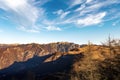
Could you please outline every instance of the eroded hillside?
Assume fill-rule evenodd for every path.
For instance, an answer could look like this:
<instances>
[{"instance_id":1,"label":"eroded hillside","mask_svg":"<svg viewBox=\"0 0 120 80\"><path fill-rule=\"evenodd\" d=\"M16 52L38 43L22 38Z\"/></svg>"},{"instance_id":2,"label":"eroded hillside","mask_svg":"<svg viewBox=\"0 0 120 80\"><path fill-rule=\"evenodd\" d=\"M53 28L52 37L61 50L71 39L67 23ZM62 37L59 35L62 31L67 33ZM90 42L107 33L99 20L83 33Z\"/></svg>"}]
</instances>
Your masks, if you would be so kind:
<instances>
[{"instance_id":1,"label":"eroded hillside","mask_svg":"<svg viewBox=\"0 0 120 80\"><path fill-rule=\"evenodd\" d=\"M54 54L52 53L59 52L64 53L69 51L70 50L74 48L78 48L80 46L78 45L73 43L63 42L58 42L58 43L42 44L34 44L36 43L30 44L23 44L19 45L21 44L16 44L8 45L6 44L0 45L0 69L6 68L13 64L15 62L21 62L26 61L34 56L44 56L50 54Z\"/></svg>"}]
</instances>

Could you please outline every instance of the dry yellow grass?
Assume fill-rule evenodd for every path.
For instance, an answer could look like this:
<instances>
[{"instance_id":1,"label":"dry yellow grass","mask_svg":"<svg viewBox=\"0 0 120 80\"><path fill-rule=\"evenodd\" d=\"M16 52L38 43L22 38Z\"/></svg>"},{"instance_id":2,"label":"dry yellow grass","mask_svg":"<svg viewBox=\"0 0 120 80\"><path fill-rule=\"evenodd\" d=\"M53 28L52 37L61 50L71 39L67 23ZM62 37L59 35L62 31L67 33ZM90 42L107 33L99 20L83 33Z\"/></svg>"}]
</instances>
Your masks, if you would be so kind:
<instances>
[{"instance_id":1,"label":"dry yellow grass","mask_svg":"<svg viewBox=\"0 0 120 80\"><path fill-rule=\"evenodd\" d=\"M73 68L71 72L71 80L119 80L120 78L120 41L117 43L116 41L112 42L110 40L106 45L102 45L100 46L89 44L86 46L82 47L78 49L80 53L81 53L85 56L81 58L78 57L73 65Z\"/></svg>"}]
</instances>

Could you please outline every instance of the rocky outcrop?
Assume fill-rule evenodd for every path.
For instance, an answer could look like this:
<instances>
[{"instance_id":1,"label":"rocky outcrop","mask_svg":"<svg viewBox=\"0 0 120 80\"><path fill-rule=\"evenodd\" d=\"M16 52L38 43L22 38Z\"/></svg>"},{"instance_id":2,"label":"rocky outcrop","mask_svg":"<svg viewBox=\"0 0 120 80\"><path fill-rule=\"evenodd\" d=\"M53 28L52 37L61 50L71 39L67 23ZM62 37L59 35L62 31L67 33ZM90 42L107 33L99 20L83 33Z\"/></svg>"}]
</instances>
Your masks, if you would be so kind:
<instances>
[{"instance_id":1,"label":"rocky outcrop","mask_svg":"<svg viewBox=\"0 0 120 80\"><path fill-rule=\"evenodd\" d=\"M4 44L0 45L0 69L3 69L8 67L14 63L15 62L22 62L26 61L31 58L33 58L33 56L44 56L50 54L54 54L52 53L59 52L63 53L67 52L72 49L77 48L80 46L78 45L73 43L63 42L58 42L58 43L42 44L34 44L36 43L28 44L18 44L10 45ZM59 53L59 58L62 54L60 55ZM56 57L56 56L57 55L53 56ZM58 58L58 55L57 56Z\"/></svg>"}]
</instances>

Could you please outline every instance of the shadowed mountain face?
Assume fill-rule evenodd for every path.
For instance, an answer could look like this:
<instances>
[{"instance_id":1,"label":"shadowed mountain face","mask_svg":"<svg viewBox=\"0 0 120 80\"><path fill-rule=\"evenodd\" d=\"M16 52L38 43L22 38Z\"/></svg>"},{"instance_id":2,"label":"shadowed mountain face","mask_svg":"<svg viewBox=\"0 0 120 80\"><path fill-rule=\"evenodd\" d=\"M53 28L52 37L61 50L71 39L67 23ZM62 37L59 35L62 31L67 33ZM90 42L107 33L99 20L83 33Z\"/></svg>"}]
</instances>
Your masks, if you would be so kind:
<instances>
[{"instance_id":1,"label":"shadowed mountain face","mask_svg":"<svg viewBox=\"0 0 120 80\"><path fill-rule=\"evenodd\" d=\"M17 44L13 45L9 45L1 44L0 47L0 69L3 69L9 67L9 66L14 64L15 65L17 63L19 63L17 66L20 67L18 66L22 66L18 69L23 69L21 68L25 69L23 68L30 63L32 63L33 65L30 64L30 66L28 67L32 68L30 67L35 67L39 61L41 64L41 60L43 59L37 60L36 61L38 62L35 64L31 62L29 62L29 63L24 65L22 64L21 63L22 62L28 61L27 60L35 57L35 56L42 57L46 55L48 55L52 54L56 52L62 52L58 55L54 55L54 60L56 56L56 59L60 57L70 50L76 48L80 47L79 46L79 45L73 43L61 42L57 42L59 43L43 44L20 44L22 45ZM50 60L46 58L47 59L46 62L48 61L52 61L52 57L50 57ZM16 66L13 66L14 67L16 68ZM36 59L38 58L34 58Z\"/></svg>"},{"instance_id":2,"label":"shadowed mountain face","mask_svg":"<svg viewBox=\"0 0 120 80\"><path fill-rule=\"evenodd\" d=\"M32 77L34 73L36 80L37 78L40 79L44 76L54 73L61 72L66 72L70 70L71 69L71 65L73 64L75 57L79 55L82 56L81 54L71 55L69 54L62 56L55 60L50 62L45 62L43 61L52 56L54 56L54 54L50 54L48 55L40 57L36 56L35 56L32 58L26 61L22 62L15 62L10 66L7 68L0 70L0 80L2 79L5 80L12 80L13 77L16 77L17 80L29 80L29 79L25 77L31 76L28 74L32 74Z\"/></svg>"},{"instance_id":3,"label":"shadowed mountain face","mask_svg":"<svg viewBox=\"0 0 120 80\"><path fill-rule=\"evenodd\" d=\"M15 62L22 62L27 60L31 58L36 55L37 56L42 56L55 53L56 52L66 52L70 50L71 49L79 47L79 45L73 43L69 43L65 42L66 43L61 42L63 43L58 42L58 43L45 44L39 45L41 44L36 44L32 43L34 44L30 44L14 45L0 45L0 69L3 69L8 67L14 63Z\"/></svg>"}]
</instances>

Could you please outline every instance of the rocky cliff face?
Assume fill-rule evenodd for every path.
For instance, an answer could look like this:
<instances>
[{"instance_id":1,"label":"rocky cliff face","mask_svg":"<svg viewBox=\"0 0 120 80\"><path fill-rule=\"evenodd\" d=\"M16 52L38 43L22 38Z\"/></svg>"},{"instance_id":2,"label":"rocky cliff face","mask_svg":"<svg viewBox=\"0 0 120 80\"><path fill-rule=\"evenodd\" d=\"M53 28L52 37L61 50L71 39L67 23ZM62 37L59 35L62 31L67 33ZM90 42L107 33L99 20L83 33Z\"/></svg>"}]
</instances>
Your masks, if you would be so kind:
<instances>
[{"instance_id":1,"label":"rocky cliff face","mask_svg":"<svg viewBox=\"0 0 120 80\"><path fill-rule=\"evenodd\" d=\"M19 45L19 44L10 45L6 45L4 44L0 45L0 69L3 69L8 67L14 63L15 62L22 62L26 61L31 58L33 58L33 56L44 56L50 54L52 54L58 52L64 53L67 52L72 49L80 47L79 46L79 45L72 43L62 42L57 42L59 43L42 44L34 44L36 43L28 44L23 44ZM63 54L59 55L61 54L58 55L60 56ZM53 57L58 57L56 56L55 56Z\"/></svg>"}]
</instances>

